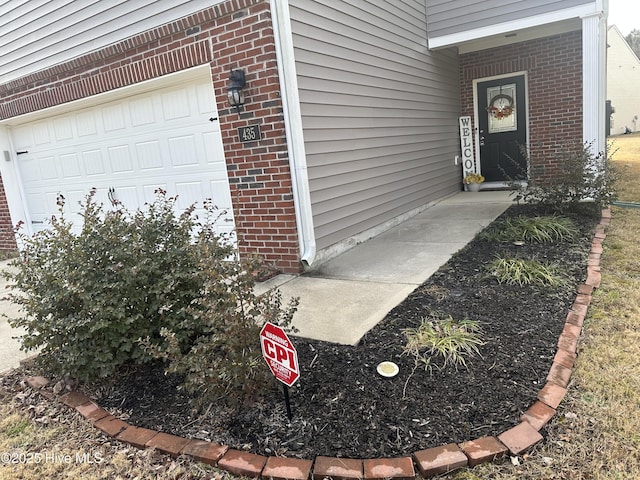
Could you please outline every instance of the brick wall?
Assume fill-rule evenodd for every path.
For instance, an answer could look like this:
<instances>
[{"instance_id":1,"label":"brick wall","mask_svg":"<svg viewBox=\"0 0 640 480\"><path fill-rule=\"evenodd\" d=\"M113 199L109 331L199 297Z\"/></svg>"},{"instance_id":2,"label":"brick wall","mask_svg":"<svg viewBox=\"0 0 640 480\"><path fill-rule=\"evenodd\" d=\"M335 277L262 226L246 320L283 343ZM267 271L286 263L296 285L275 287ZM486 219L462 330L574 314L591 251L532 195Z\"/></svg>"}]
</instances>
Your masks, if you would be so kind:
<instances>
[{"instance_id":1,"label":"brick wall","mask_svg":"<svg viewBox=\"0 0 640 480\"><path fill-rule=\"evenodd\" d=\"M17 247L13 226L11 221L9 208L2 180L0 177L0 252L12 252L16 251Z\"/></svg>"},{"instance_id":2,"label":"brick wall","mask_svg":"<svg viewBox=\"0 0 640 480\"><path fill-rule=\"evenodd\" d=\"M493 76L523 71L527 71L528 85L529 137L532 178L541 181L558 173L558 154L563 146L571 148L582 143L582 39L580 30L551 37L460 55L461 101L462 115L473 115L473 80Z\"/></svg>"},{"instance_id":3,"label":"brick wall","mask_svg":"<svg viewBox=\"0 0 640 480\"><path fill-rule=\"evenodd\" d=\"M232 0L135 36L105 48L0 86L0 118L4 119L155 78L194 66L208 63L211 69L235 214L240 254L258 253L279 270L285 272L299 272L300 268L296 221L277 68L274 37L268 0ZM245 95L248 103L238 113L226 104L226 89L230 69L245 69L247 84ZM237 127L259 124L263 138L259 141L243 144L239 142ZM0 201L5 193L1 190Z\"/></svg>"}]
</instances>

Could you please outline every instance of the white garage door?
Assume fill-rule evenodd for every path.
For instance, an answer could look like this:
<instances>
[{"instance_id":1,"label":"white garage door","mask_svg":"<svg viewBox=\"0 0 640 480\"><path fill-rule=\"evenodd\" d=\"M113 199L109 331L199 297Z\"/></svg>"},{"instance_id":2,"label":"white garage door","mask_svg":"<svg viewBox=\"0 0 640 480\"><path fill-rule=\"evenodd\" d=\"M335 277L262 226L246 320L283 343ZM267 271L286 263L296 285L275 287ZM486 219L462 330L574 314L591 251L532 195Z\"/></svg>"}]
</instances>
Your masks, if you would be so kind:
<instances>
[{"instance_id":1,"label":"white garage door","mask_svg":"<svg viewBox=\"0 0 640 480\"><path fill-rule=\"evenodd\" d=\"M189 77L189 82L160 88L122 98L122 93L103 97L100 104L11 127L13 142L18 153L17 162L26 208L34 231L47 227L48 220L59 211L55 200L60 193L66 198L65 213L79 228L81 222L79 202L83 200L92 187L97 189L96 198L106 206L111 206L110 197L120 201L128 210L134 210L153 200L156 189L163 188L171 196L178 196L177 206L180 210L210 197L216 206L228 212L218 222L220 232L231 232L234 225L230 193L219 125L211 80L207 76Z\"/></svg>"}]
</instances>

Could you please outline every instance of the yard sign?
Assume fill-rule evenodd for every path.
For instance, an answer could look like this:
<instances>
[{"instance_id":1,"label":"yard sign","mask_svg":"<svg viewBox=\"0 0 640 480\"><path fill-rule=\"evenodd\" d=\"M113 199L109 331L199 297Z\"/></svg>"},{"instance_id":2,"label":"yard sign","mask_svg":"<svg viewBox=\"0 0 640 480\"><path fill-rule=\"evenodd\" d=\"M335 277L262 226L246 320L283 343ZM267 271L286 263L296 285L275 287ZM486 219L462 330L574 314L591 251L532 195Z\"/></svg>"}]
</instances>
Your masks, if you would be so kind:
<instances>
[{"instance_id":1,"label":"yard sign","mask_svg":"<svg viewBox=\"0 0 640 480\"><path fill-rule=\"evenodd\" d=\"M298 363L297 352L295 348L282 328L268 322L262 329L260 333L260 338L263 355L271 371L276 378L287 386L292 386L300 376Z\"/></svg>"}]
</instances>

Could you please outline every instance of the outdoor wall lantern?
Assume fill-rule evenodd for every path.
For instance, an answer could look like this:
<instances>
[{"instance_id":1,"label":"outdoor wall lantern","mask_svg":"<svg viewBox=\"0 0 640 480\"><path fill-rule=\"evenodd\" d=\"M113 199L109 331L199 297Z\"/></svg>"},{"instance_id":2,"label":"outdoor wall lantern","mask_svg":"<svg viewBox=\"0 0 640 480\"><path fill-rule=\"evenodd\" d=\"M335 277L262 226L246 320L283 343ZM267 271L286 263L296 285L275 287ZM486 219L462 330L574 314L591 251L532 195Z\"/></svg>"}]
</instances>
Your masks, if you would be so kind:
<instances>
[{"instance_id":1,"label":"outdoor wall lantern","mask_svg":"<svg viewBox=\"0 0 640 480\"><path fill-rule=\"evenodd\" d=\"M245 74L243 70L238 69L236 70L231 70L229 77L230 82L227 88L227 95L230 106L235 107L239 113L240 106L244 105L245 99L243 89L246 85Z\"/></svg>"}]
</instances>

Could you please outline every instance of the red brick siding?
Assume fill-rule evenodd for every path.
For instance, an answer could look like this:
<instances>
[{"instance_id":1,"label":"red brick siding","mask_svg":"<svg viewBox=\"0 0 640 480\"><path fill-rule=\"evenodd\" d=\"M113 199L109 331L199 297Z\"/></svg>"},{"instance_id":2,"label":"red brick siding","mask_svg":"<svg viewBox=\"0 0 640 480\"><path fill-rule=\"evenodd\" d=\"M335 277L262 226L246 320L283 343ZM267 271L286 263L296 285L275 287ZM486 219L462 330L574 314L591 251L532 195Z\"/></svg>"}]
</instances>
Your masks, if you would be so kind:
<instances>
[{"instance_id":1,"label":"red brick siding","mask_svg":"<svg viewBox=\"0 0 640 480\"><path fill-rule=\"evenodd\" d=\"M570 147L582 144L582 39L580 30L551 37L460 55L461 101L462 115L473 115L473 80L493 76L523 71L527 71L528 85L529 137L531 164L531 177L542 182L558 173L557 153L564 147Z\"/></svg>"},{"instance_id":2,"label":"red brick siding","mask_svg":"<svg viewBox=\"0 0 640 480\"><path fill-rule=\"evenodd\" d=\"M0 118L7 118L126 86L198 65L209 63L211 68L234 207L240 254L258 253L279 270L285 272L299 272L300 268L297 229L276 58L274 39L268 0L231 0L200 12L140 34L105 48L0 86ZM239 114L226 104L226 89L230 69L243 68L247 77L246 104ZM245 144L239 142L237 127L259 124L263 138L259 141Z\"/></svg>"},{"instance_id":3,"label":"red brick siding","mask_svg":"<svg viewBox=\"0 0 640 480\"><path fill-rule=\"evenodd\" d=\"M0 251L5 252L11 252L16 251L17 247L8 204L2 179L0 177Z\"/></svg>"}]
</instances>

